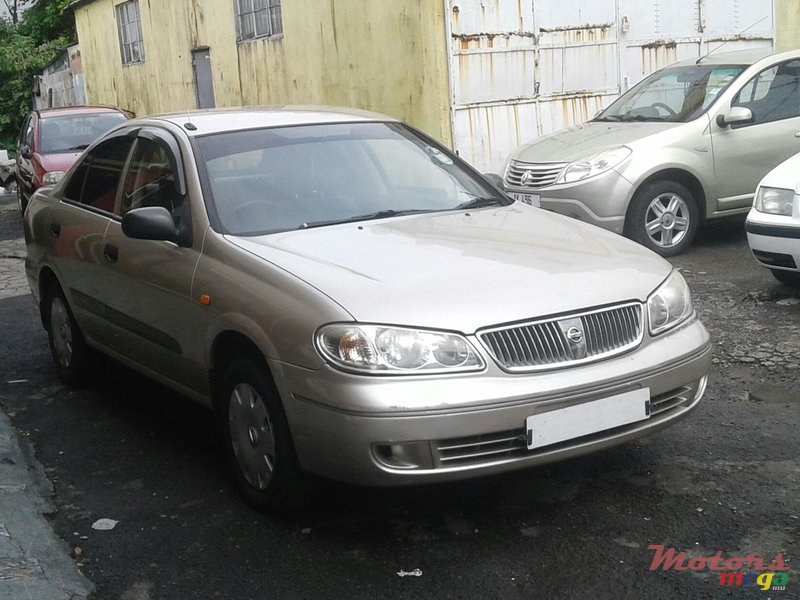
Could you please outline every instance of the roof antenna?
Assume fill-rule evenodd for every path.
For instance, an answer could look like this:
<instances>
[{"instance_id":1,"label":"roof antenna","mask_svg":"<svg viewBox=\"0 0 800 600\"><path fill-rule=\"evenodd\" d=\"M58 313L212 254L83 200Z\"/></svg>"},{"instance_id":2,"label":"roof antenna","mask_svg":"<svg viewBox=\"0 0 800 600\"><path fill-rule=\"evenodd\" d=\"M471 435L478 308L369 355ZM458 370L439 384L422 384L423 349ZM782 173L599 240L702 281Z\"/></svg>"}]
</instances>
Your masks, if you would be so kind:
<instances>
[{"instance_id":1,"label":"roof antenna","mask_svg":"<svg viewBox=\"0 0 800 600\"><path fill-rule=\"evenodd\" d=\"M185 129L189 130L190 131L197 131L197 127L191 120L191 116L189 111L187 109L187 121L184 125Z\"/></svg>"},{"instance_id":2,"label":"roof antenna","mask_svg":"<svg viewBox=\"0 0 800 600\"><path fill-rule=\"evenodd\" d=\"M706 58L723 47L732 40L729 39L713 49L706 54L697 59L695 64L698 65ZM768 16L765 16L745 29L739 32L733 37L737 38L747 31L751 29L762 22L768 18Z\"/></svg>"}]
</instances>

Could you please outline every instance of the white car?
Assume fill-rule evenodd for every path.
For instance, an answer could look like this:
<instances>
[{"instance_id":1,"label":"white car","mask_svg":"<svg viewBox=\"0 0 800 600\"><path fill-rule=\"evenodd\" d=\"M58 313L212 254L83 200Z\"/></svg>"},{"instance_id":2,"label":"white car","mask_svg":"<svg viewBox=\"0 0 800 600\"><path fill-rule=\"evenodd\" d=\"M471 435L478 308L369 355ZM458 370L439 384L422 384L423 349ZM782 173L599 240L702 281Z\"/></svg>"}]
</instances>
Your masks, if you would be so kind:
<instances>
[{"instance_id":1,"label":"white car","mask_svg":"<svg viewBox=\"0 0 800 600\"><path fill-rule=\"evenodd\" d=\"M800 174L800 153L777 166L764 177L758 186L752 207L746 221L746 228L749 245L755 257L761 265L769 269L777 280L788 285L800 286Z\"/></svg>"}]
</instances>

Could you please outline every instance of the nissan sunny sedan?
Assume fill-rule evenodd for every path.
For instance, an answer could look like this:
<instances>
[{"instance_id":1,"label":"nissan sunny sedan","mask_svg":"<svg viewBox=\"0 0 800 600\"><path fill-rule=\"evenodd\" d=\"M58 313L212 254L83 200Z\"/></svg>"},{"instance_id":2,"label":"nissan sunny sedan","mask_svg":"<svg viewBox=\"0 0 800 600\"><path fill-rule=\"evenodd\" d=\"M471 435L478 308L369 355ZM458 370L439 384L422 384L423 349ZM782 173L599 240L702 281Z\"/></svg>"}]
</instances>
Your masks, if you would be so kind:
<instances>
[{"instance_id":1,"label":"nissan sunny sedan","mask_svg":"<svg viewBox=\"0 0 800 600\"><path fill-rule=\"evenodd\" d=\"M618 235L510 199L451 152L405 124L381 115L347 110L287 107L153 117L126 122L89 148L60 183L34 195L23 216L28 250L26 269L60 377L69 384L85 383L97 371L96 354L108 355L214 410L232 473L247 502L264 511L294 506L308 473L359 484L386 486L442 481L498 473L563 459L619 444L666 427L696 408L704 392L711 358L709 335L695 314L684 278L656 254Z\"/></svg>"}]
</instances>

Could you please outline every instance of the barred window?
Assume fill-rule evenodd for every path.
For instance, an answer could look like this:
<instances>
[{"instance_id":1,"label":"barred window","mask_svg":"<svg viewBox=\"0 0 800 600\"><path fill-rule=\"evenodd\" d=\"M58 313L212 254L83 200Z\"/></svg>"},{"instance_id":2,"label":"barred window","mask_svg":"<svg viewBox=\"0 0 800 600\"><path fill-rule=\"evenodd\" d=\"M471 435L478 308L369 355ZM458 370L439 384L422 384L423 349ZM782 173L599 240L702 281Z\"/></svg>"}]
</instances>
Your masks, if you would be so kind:
<instances>
[{"instance_id":1,"label":"barred window","mask_svg":"<svg viewBox=\"0 0 800 600\"><path fill-rule=\"evenodd\" d=\"M132 64L144 62L144 47L142 38L141 23L138 0L133 0L116 6L116 12L122 62L124 64Z\"/></svg>"},{"instance_id":2,"label":"barred window","mask_svg":"<svg viewBox=\"0 0 800 600\"><path fill-rule=\"evenodd\" d=\"M236 4L238 27L238 37L239 41L277 35L283 32L282 23L281 0L236 0Z\"/></svg>"}]
</instances>

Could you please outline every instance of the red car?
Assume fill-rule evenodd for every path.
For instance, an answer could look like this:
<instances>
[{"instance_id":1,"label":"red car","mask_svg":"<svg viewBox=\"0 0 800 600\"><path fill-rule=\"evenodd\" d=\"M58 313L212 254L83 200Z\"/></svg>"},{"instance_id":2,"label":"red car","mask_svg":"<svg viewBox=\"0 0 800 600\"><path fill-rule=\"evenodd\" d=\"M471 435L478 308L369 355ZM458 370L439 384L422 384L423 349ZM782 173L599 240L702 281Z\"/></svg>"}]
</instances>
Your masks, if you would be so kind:
<instances>
[{"instance_id":1,"label":"red car","mask_svg":"<svg viewBox=\"0 0 800 600\"><path fill-rule=\"evenodd\" d=\"M98 137L129 118L129 114L119 109L99 106L79 106L62 108L35 110L26 118L19 136L15 169L19 207L22 213L31 195L41 186L55 184L73 164L84 150Z\"/></svg>"}]
</instances>

